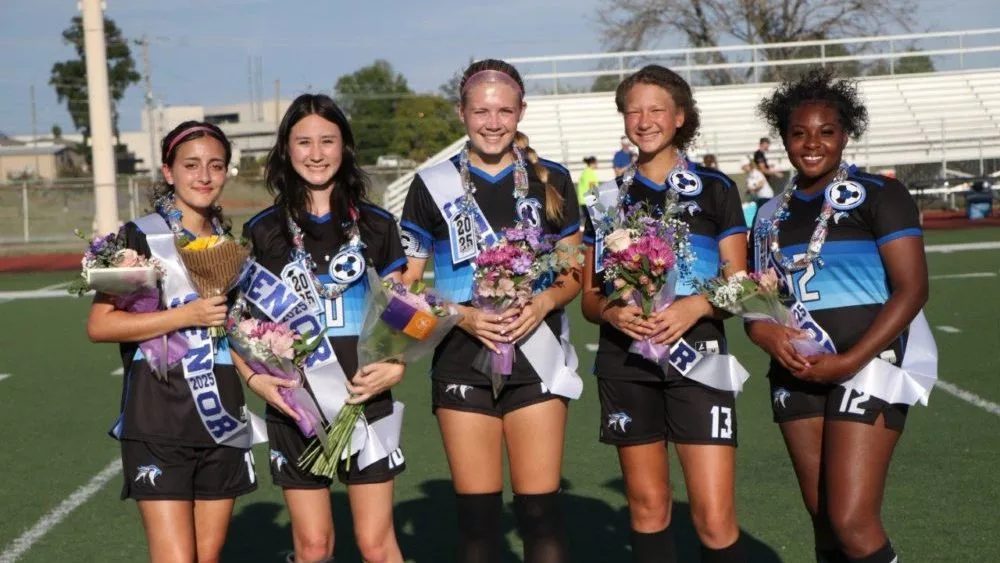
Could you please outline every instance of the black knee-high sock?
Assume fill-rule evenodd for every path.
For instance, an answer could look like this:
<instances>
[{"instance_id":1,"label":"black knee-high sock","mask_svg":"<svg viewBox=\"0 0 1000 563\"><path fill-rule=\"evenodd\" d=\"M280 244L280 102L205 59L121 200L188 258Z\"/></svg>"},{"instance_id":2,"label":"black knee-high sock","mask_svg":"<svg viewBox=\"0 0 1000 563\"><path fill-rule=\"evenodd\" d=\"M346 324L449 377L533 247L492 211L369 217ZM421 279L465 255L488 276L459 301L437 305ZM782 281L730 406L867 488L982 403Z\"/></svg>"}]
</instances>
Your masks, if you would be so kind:
<instances>
[{"instance_id":1,"label":"black knee-high sock","mask_svg":"<svg viewBox=\"0 0 1000 563\"><path fill-rule=\"evenodd\" d=\"M702 544L701 549L701 559L702 563L744 563L746 559L740 535L734 543L727 547L720 549L713 549Z\"/></svg>"},{"instance_id":2,"label":"black knee-high sock","mask_svg":"<svg viewBox=\"0 0 1000 563\"><path fill-rule=\"evenodd\" d=\"M849 559L838 549L821 548L817 547L815 550L817 563L849 563Z\"/></svg>"},{"instance_id":3,"label":"black knee-high sock","mask_svg":"<svg viewBox=\"0 0 1000 563\"><path fill-rule=\"evenodd\" d=\"M524 543L524 563L562 563L569 560L568 547L558 492L529 495L514 495L514 509L520 534Z\"/></svg>"},{"instance_id":4,"label":"black knee-high sock","mask_svg":"<svg viewBox=\"0 0 1000 563\"><path fill-rule=\"evenodd\" d=\"M866 556L859 558L848 558L847 560L851 563L898 563L899 560L890 542L887 542L886 544L875 552Z\"/></svg>"},{"instance_id":5,"label":"black knee-high sock","mask_svg":"<svg viewBox=\"0 0 1000 563\"><path fill-rule=\"evenodd\" d=\"M659 532L645 533L631 530L631 544L634 563L677 563L678 560L673 532L670 525Z\"/></svg>"},{"instance_id":6,"label":"black knee-high sock","mask_svg":"<svg viewBox=\"0 0 1000 563\"><path fill-rule=\"evenodd\" d=\"M481 494L457 494L457 512L460 537L458 559L459 563L499 563L501 559L500 548L502 533L501 524L502 492Z\"/></svg>"}]
</instances>

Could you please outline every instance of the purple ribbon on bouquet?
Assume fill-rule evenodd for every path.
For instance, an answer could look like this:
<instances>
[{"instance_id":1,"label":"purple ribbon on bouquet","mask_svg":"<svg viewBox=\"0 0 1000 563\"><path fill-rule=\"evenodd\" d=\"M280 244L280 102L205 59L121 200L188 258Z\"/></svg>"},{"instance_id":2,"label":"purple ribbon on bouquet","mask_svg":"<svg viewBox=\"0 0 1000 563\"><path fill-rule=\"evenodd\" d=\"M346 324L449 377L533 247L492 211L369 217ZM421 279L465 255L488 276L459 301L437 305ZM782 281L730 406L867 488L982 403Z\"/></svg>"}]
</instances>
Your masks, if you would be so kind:
<instances>
[{"instance_id":1,"label":"purple ribbon on bouquet","mask_svg":"<svg viewBox=\"0 0 1000 563\"><path fill-rule=\"evenodd\" d=\"M169 369L178 364L188 351L189 347L186 339L176 331L165 335L140 342L139 347L155 375L161 380L166 380ZM116 308L133 313L148 313L160 310L160 295L157 289L146 289L116 298Z\"/></svg>"},{"instance_id":2,"label":"purple ribbon on bouquet","mask_svg":"<svg viewBox=\"0 0 1000 563\"><path fill-rule=\"evenodd\" d=\"M304 394L308 397L308 392L302 387L291 388L279 386L278 391L283 400L298 416L297 426L305 437L310 438L316 435L316 423L320 422L318 408L312 400L300 401ZM254 373L261 373L282 379L299 382L300 378L297 372L289 373L283 368L262 361L247 359L246 363ZM310 405L304 405L307 401Z\"/></svg>"},{"instance_id":3,"label":"purple ribbon on bouquet","mask_svg":"<svg viewBox=\"0 0 1000 563\"><path fill-rule=\"evenodd\" d=\"M637 354L659 365L664 365L670 353L670 346L666 344L657 344L648 339L633 341L629 349L631 353ZM654 298L652 313L658 313L669 307L674 301L676 297L675 288L677 277L676 270L669 272L666 281ZM641 299L635 290L630 297L630 303L641 308Z\"/></svg>"}]
</instances>

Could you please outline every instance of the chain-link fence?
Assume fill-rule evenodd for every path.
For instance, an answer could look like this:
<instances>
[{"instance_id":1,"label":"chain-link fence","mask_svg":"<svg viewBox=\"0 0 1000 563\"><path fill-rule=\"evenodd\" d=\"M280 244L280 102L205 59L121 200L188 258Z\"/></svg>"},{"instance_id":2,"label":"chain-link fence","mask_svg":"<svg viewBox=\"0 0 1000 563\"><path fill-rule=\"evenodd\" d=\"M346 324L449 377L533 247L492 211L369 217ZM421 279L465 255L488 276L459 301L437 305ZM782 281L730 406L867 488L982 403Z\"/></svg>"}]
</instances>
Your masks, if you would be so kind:
<instances>
[{"instance_id":1,"label":"chain-link fence","mask_svg":"<svg viewBox=\"0 0 1000 563\"><path fill-rule=\"evenodd\" d=\"M75 240L74 229L89 234L94 228L94 187L91 179L52 182L28 181L0 184L0 245L60 243ZM263 178L237 178L229 179L220 202L233 225L237 227L256 213L272 204L273 197L267 192ZM133 177L120 177L117 182L118 218L123 223L147 213L151 210L152 183L149 178ZM380 205L386 185L408 169L374 169L368 172L371 180L370 199Z\"/></svg>"}]
</instances>

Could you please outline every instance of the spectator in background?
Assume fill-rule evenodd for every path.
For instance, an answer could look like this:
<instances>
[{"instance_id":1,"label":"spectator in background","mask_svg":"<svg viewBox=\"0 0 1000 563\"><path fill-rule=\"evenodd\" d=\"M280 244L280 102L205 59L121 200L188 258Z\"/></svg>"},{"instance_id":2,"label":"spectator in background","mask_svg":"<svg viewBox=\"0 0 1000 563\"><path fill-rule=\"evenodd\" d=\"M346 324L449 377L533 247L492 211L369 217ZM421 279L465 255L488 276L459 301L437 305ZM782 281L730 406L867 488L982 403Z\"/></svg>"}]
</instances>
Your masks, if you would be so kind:
<instances>
[{"instance_id":1,"label":"spectator in background","mask_svg":"<svg viewBox=\"0 0 1000 563\"><path fill-rule=\"evenodd\" d=\"M774 192L765 175L759 167L756 161L751 160L747 162L745 171L746 175L745 183L748 197L754 201L759 209L762 206L769 200L774 197Z\"/></svg>"},{"instance_id":2,"label":"spectator in background","mask_svg":"<svg viewBox=\"0 0 1000 563\"><path fill-rule=\"evenodd\" d=\"M596 170L598 162L596 156L588 156L582 160L586 166L580 175L577 185L578 202L580 203L581 211L585 211L584 198L587 193L592 189L597 187L600 183L598 179Z\"/></svg>"},{"instance_id":3,"label":"spectator in background","mask_svg":"<svg viewBox=\"0 0 1000 563\"><path fill-rule=\"evenodd\" d=\"M703 160L703 167L711 169L718 170L718 162L716 156L713 154L709 153L704 155Z\"/></svg>"},{"instance_id":4,"label":"spectator in background","mask_svg":"<svg viewBox=\"0 0 1000 563\"><path fill-rule=\"evenodd\" d=\"M760 137L758 149L754 153L752 159L761 173L766 176L769 182L778 180L780 173L777 169L771 166L768 161L766 155L769 149L770 141L769 137Z\"/></svg>"},{"instance_id":5,"label":"spectator in background","mask_svg":"<svg viewBox=\"0 0 1000 563\"><path fill-rule=\"evenodd\" d=\"M632 162L634 157L631 151L631 145L627 136L621 136L621 149L615 153L613 157L613 165L615 176L617 177L622 175L627 167Z\"/></svg>"},{"instance_id":6,"label":"spectator in background","mask_svg":"<svg viewBox=\"0 0 1000 563\"><path fill-rule=\"evenodd\" d=\"M983 219L992 215L992 209L994 197L991 184L987 179L973 182L970 189L965 195L967 207L967 219Z\"/></svg>"}]
</instances>

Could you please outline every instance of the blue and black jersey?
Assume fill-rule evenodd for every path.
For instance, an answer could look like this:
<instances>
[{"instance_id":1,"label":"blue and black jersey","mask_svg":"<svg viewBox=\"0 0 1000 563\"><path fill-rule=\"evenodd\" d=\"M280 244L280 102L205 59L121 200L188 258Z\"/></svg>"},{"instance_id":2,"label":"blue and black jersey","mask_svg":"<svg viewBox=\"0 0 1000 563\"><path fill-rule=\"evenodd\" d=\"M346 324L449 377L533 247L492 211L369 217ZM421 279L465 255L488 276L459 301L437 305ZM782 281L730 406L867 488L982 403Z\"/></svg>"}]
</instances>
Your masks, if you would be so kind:
<instances>
[{"instance_id":1,"label":"blue and black jersey","mask_svg":"<svg viewBox=\"0 0 1000 563\"><path fill-rule=\"evenodd\" d=\"M473 297L473 271L472 260L452 265L448 224L419 173L411 184L403 210L401 224L405 237L412 240L407 251L411 256L429 259L434 265L435 286L445 298L458 303L468 303ZM575 187L567 170L557 163L540 158L541 163L548 169L548 181L563 197L562 218L556 222L545 217L546 189L532 165L527 166L529 184L526 212L537 214L537 220L532 220L545 232L562 238L579 232L580 216ZM476 186L475 199L495 233L499 236L502 229L514 226L516 219L514 188L514 164L493 175L470 165L470 177ZM456 327L435 350L432 372L433 377L450 382L482 385L486 381L469 367L483 346L477 339ZM519 351L509 380L513 383L530 383L540 381L537 375ZM560 334L563 310L550 312L545 321L555 334ZM460 165L456 155L450 160L457 169Z\"/></svg>"},{"instance_id":2,"label":"blue and black jersey","mask_svg":"<svg viewBox=\"0 0 1000 563\"><path fill-rule=\"evenodd\" d=\"M677 296L687 296L695 293L693 282L697 279L706 279L717 276L721 267L719 241L733 235L745 236L746 228L738 189L731 179L723 173L688 162L688 169L699 177L702 183L702 192L692 196L679 194L678 202L682 210L680 218L689 225L690 241L696 259L690 270L690 275L679 280L677 286ZM600 340L595 362L595 372L597 377L644 381L659 381L663 379L662 369L646 359L628 352L632 339L606 322L600 325ZM703 318L684 335L684 339L698 348L710 352L727 353L722 321ZM632 203L645 202L655 207L663 207L669 186L647 178L637 173L627 194ZM588 215L585 222L584 243L593 246L595 241L594 227ZM606 296L610 293L601 273L596 277ZM615 180L621 185L622 178Z\"/></svg>"},{"instance_id":3,"label":"blue and black jersey","mask_svg":"<svg viewBox=\"0 0 1000 563\"><path fill-rule=\"evenodd\" d=\"M195 406L181 363L169 370L166 382L156 377L136 342L119 344L124 376L120 418L112 430L112 434L119 439L198 447L214 447L218 445L206 429ZM226 411L234 416L241 416L245 402L242 385L233 365L226 339L221 339L215 356L213 372L222 404ZM148 258L152 255L145 234L134 222L128 222L121 229L127 247Z\"/></svg>"},{"instance_id":4,"label":"blue and black jersey","mask_svg":"<svg viewBox=\"0 0 1000 563\"><path fill-rule=\"evenodd\" d=\"M869 327L892 292L881 257L881 247L902 237L922 237L917 206L905 186L895 179L863 173L852 168L847 183L834 188L835 214L828 223L828 234L820 254L822 265L817 260L807 267L789 274L778 268L785 277L789 288L830 336L839 352L845 352L855 344ZM825 200L825 190L809 195L796 191L790 201L788 218L780 223L779 244L785 257L792 258L805 252ZM754 251L751 262L759 268L767 257L767 239L756 236L768 226L764 223L779 203L777 198L762 207L753 234ZM901 360L901 340L892 346L898 348L896 357ZM772 362L772 369L783 369L776 362ZM766 263L774 267L774 259Z\"/></svg>"},{"instance_id":5,"label":"blue and black jersey","mask_svg":"<svg viewBox=\"0 0 1000 563\"><path fill-rule=\"evenodd\" d=\"M368 290L367 275L355 280L336 300L323 299L324 309L323 320L327 326L327 336L348 379L353 378L358 368L357 347ZM383 277L404 268L406 261L395 220L389 212L372 204L362 204L360 208L359 230L365 247L362 252L367 265L374 268ZM290 261L293 248L287 229L285 212L275 205L253 216L244 226L243 235L250 241L256 261L279 277L283 269ZM309 223L303 226L304 246L317 266L316 273L319 280L326 285L334 285L329 270L331 260L347 241L336 227L335 219L331 214L316 216L306 214L306 219ZM371 421L391 413L392 405L388 391L370 400L364 413ZM268 405L268 418L286 420L285 416Z\"/></svg>"}]
</instances>

